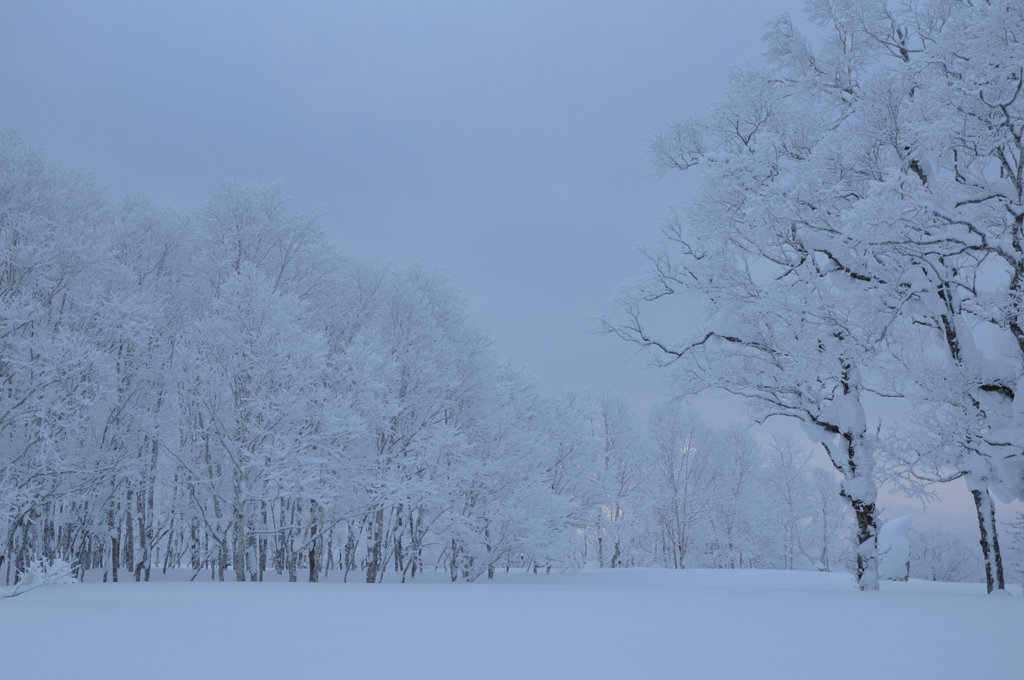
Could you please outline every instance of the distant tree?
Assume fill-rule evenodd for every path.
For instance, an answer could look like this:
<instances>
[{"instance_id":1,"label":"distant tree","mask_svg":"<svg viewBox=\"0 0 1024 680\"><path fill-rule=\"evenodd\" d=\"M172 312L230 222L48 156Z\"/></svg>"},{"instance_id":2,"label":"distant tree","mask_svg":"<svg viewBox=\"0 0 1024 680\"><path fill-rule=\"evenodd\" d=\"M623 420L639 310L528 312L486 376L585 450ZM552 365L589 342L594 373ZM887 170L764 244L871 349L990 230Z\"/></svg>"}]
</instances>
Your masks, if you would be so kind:
<instances>
[{"instance_id":1,"label":"distant tree","mask_svg":"<svg viewBox=\"0 0 1024 680\"><path fill-rule=\"evenodd\" d=\"M615 568L623 565L625 545L632 530L626 516L638 513L642 503L642 490L646 480L646 472L642 466L642 425L634 406L623 397L610 393L603 393L598 396L601 413L602 430L605 440L603 454L595 474L603 496L595 529L598 542L598 566Z\"/></svg>"},{"instance_id":2,"label":"distant tree","mask_svg":"<svg viewBox=\"0 0 1024 680\"><path fill-rule=\"evenodd\" d=\"M721 568L743 568L758 564L758 536L763 533L762 523L764 506L760 492L760 479L764 471L764 452L747 427L737 424L716 429L712 443L717 481L717 493L708 522L708 549L714 566Z\"/></svg>"},{"instance_id":3,"label":"distant tree","mask_svg":"<svg viewBox=\"0 0 1024 680\"><path fill-rule=\"evenodd\" d=\"M765 513L769 540L776 542L781 549L783 568L794 569L799 564L819 562L818 558L809 553L811 536L811 519L817 519L817 511L812 493L811 469L810 465L811 453L792 438L776 435L765 448L764 469L759 481L762 494L766 501Z\"/></svg>"},{"instance_id":4,"label":"distant tree","mask_svg":"<svg viewBox=\"0 0 1024 680\"><path fill-rule=\"evenodd\" d=\"M1007 572L1012 583L1014 581L1019 585L1024 587L1024 513L1018 511L1013 522L1010 525L1010 539L1008 553L1009 555Z\"/></svg>"},{"instance_id":5,"label":"distant tree","mask_svg":"<svg viewBox=\"0 0 1024 680\"><path fill-rule=\"evenodd\" d=\"M661 534L662 550L669 566L678 569L685 568L692 559L690 552L700 531L716 510L716 502L722 489L719 468L715 454L715 433L707 424L676 400L655 405L649 417L649 451L647 461L650 478L648 502L654 511Z\"/></svg>"},{"instance_id":6,"label":"distant tree","mask_svg":"<svg viewBox=\"0 0 1024 680\"><path fill-rule=\"evenodd\" d=\"M981 582L985 577L984 566L979 545L962 536L956 535L938 528L926 529L911 528L910 577L935 581L956 582Z\"/></svg>"},{"instance_id":7,"label":"distant tree","mask_svg":"<svg viewBox=\"0 0 1024 680\"><path fill-rule=\"evenodd\" d=\"M810 502L812 519L807 531L808 541L805 546L817 569L828 572L840 568L845 569L847 564L851 561L849 537L853 529L853 525L849 505L843 502L839 494L840 483L833 472L820 468L816 468L811 471L811 495Z\"/></svg>"}]
</instances>

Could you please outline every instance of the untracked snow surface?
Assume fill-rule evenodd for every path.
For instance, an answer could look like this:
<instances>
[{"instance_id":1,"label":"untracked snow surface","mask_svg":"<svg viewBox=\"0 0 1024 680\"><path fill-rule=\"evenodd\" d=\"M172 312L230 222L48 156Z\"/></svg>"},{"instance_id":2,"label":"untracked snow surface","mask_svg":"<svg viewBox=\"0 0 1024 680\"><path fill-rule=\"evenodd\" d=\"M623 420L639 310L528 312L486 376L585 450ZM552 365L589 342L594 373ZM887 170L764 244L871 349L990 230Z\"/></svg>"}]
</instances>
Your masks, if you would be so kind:
<instances>
[{"instance_id":1,"label":"untracked snow surface","mask_svg":"<svg viewBox=\"0 0 1024 680\"><path fill-rule=\"evenodd\" d=\"M978 584L884 583L881 593L858 593L849 575L798 572L633 570L582 571L574 574L498 574L494 582L445 584L440 573L405 584L159 582L49 586L0 602L0 677L61 679L326 678L582 678L878 679L1019 678L1021 641L1024 636L1024 596L986 595Z\"/></svg>"}]
</instances>

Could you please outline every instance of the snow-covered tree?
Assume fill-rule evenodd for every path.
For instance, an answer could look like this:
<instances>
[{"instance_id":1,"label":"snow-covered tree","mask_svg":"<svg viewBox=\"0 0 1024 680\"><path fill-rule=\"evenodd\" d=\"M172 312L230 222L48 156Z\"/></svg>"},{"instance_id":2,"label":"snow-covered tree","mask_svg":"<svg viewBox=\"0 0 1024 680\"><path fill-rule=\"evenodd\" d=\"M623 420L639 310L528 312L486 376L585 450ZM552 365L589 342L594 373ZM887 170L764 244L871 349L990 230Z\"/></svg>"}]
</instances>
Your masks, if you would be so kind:
<instances>
[{"instance_id":1,"label":"snow-covered tree","mask_svg":"<svg viewBox=\"0 0 1024 680\"><path fill-rule=\"evenodd\" d=\"M799 564L807 562L816 563L818 558L808 553L810 538L816 535L811 530L810 518L817 519L817 510L815 506L810 473L811 453L792 438L783 436L775 436L765 448L765 466L759 481L765 502L765 521L768 526L767 536L781 548L784 569L793 569Z\"/></svg>"},{"instance_id":2,"label":"snow-covered tree","mask_svg":"<svg viewBox=\"0 0 1024 680\"><path fill-rule=\"evenodd\" d=\"M858 580L863 589L877 589L875 451L862 400L863 391L882 390L866 369L875 358L893 318L897 289L872 275L852 271L838 218L859 188L846 160L825 145L845 119L847 105L833 89L810 90L811 97L774 83L771 72L760 68L734 72L726 100L705 117L677 124L655 142L655 160L664 168L701 166L703 185L689 212L689 221L670 220L660 243L644 251L651 263L646 277L623 292L624 321L605 324L607 330L652 351L656 364L676 366L680 390L690 393L717 388L744 398L758 421L777 415L798 419L813 442L820 442L843 477L842 493L855 512L858 524ZM661 307L674 296L700 300L705 306L692 331L679 340L652 333L642 314L651 307ZM821 159L811 155L823 146Z\"/></svg>"},{"instance_id":3,"label":"snow-covered tree","mask_svg":"<svg viewBox=\"0 0 1024 680\"><path fill-rule=\"evenodd\" d=\"M661 535L661 548L669 566L679 569L685 568L700 528L712 517L722 486L719 478L720 470L715 459L715 433L710 427L676 400L656 405L652 410L649 423L650 451L647 462L651 483L648 489L648 503L654 509Z\"/></svg>"},{"instance_id":4,"label":"snow-covered tree","mask_svg":"<svg viewBox=\"0 0 1024 680\"><path fill-rule=\"evenodd\" d=\"M102 228L109 218L108 205L86 174L56 168L39 152L27 148L16 132L4 131L0 133L0 523L4 556L9 572L23 573L37 551L53 557L58 537L51 514L59 502L67 502L66 510L77 515L81 508L70 504L83 500L112 461L103 457L99 445L111 404L116 401L115 362L103 340L108 325L120 317L104 292L103 273L112 266L107 235ZM59 537L79 543L82 535Z\"/></svg>"},{"instance_id":5,"label":"snow-covered tree","mask_svg":"<svg viewBox=\"0 0 1024 680\"><path fill-rule=\"evenodd\" d=\"M762 548L758 540L764 533L760 525L764 516L764 505L759 486L764 467L763 450L746 426L734 424L717 430L715 434L715 462L717 481L713 512L709 515L708 528L707 551L713 565L720 568L740 568L760 565L759 554Z\"/></svg>"},{"instance_id":6,"label":"snow-covered tree","mask_svg":"<svg viewBox=\"0 0 1024 680\"><path fill-rule=\"evenodd\" d=\"M840 485L834 472L820 468L816 468L811 471L811 521L807 532L808 536L807 551L817 569L824 571L832 571L836 569L844 569L852 559L849 539L853 526L849 505L842 500L839 493Z\"/></svg>"},{"instance_id":7,"label":"snow-covered tree","mask_svg":"<svg viewBox=\"0 0 1024 680\"><path fill-rule=\"evenodd\" d=\"M847 0L807 3L809 18L823 29L821 44L813 48L784 15L769 26L764 64L734 71L725 98L708 113L670 126L651 143L655 166L662 170L701 167L703 185L684 217L666 226L661 243L645 250L651 264L648 276L623 295L626 318L605 328L652 350L660 363L680 365L683 389L719 388L745 397L759 419L784 414L800 420L814 441L821 441L843 477L842 492L857 515L860 585L874 588L875 485L873 470L877 443L868 431L864 395L916 396L947 434L941 447L919 446L905 467L931 471L929 482L964 477L976 503L991 587L1002 587L992 492L1006 500L1020 497L1024 476L1016 403L1024 338L1019 323L1022 215L1020 70L1022 7L1012 0L977 3L938 0L928 4ZM698 297L709 306L689 337L679 340L653 330L646 317L664 299L679 294ZM913 330L929 330L941 357L899 351ZM913 378L956 376L915 385ZM941 366L923 371L922 359Z\"/></svg>"},{"instance_id":8,"label":"snow-covered tree","mask_svg":"<svg viewBox=\"0 0 1024 680\"><path fill-rule=\"evenodd\" d=\"M633 405L623 397L608 392L597 395L601 416L601 430L604 435L603 455L592 474L601 494L601 501L594 529L597 545L598 566L615 568L623 564L624 545L632 538L634 518L641 512L646 473L643 467L642 449L644 445L641 423Z\"/></svg>"}]
</instances>

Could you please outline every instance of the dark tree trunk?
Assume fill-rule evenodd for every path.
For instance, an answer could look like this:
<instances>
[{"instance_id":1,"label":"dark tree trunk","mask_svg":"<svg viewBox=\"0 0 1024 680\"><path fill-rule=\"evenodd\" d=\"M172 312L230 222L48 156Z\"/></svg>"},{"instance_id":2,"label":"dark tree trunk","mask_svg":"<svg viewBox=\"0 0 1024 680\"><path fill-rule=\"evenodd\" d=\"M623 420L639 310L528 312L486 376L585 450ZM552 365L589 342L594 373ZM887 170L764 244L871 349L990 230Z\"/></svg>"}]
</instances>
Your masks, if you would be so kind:
<instances>
[{"instance_id":1,"label":"dark tree trunk","mask_svg":"<svg viewBox=\"0 0 1024 680\"><path fill-rule=\"evenodd\" d=\"M990 593L997 589L1005 590L1004 574L996 527L994 503L987 489L975 489L971 492L975 502L979 523L981 544L985 566L987 590Z\"/></svg>"},{"instance_id":2,"label":"dark tree trunk","mask_svg":"<svg viewBox=\"0 0 1024 680\"><path fill-rule=\"evenodd\" d=\"M111 541L111 552L110 556L111 560L111 568L110 570L111 582L118 582L118 573L120 546L119 535L115 522L115 511L113 507L108 510L108 529ZM103 580L106 581L106 573Z\"/></svg>"},{"instance_id":3,"label":"dark tree trunk","mask_svg":"<svg viewBox=\"0 0 1024 680\"><path fill-rule=\"evenodd\" d=\"M876 508L875 504L847 496L854 511L857 525L857 579L859 587L863 590L878 590L877 563L877 535Z\"/></svg>"},{"instance_id":4,"label":"dark tree trunk","mask_svg":"<svg viewBox=\"0 0 1024 680\"><path fill-rule=\"evenodd\" d=\"M316 548L317 538L317 527L315 523L311 525L310 533L311 542L309 550L309 582L317 582L319 573L317 561L317 552Z\"/></svg>"},{"instance_id":5,"label":"dark tree trunk","mask_svg":"<svg viewBox=\"0 0 1024 680\"><path fill-rule=\"evenodd\" d=\"M358 533L354 528L351 522L346 525L347 533L344 549L344 569L343 582L347 584L347 578L349 571L356 568L356 556L359 540L359 536L362 532L363 525L365 524L361 523Z\"/></svg>"},{"instance_id":6,"label":"dark tree trunk","mask_svg":"<svg viewBox=\"0 0 1024 680\"><path fill-rule=\"evenodd\" d=\"M227 566L227 547L223 541L220 545L218 553L218 567L217 572L219 581L223 582L225 579L225 573Z\"/></svg>"},{"instance_id":7,"label":"dark tree trunk","mask_svg":"<svg viewBox=\"0 0 1024 680\"><path fill-rule=\"evenodd\" d=\"M234 533L234 544L233 565L235 573L235 580L239 582L245 582L246 567L245 562L246 553L245 518L244 511L240 504L236 509Z\"/></svg>"},{"instance_id":8,"label":"dark tree trunk","mask_svg":"<svg viewBox=\"0 0 1024 680\"><path fill-rule=\"evenodd\" d=\"M366 579L366 583L376 583L381 566L383 536L384 510L378 510L375 515L370 528L372 544L368 551Z\"/></svg>"}]
</instances>

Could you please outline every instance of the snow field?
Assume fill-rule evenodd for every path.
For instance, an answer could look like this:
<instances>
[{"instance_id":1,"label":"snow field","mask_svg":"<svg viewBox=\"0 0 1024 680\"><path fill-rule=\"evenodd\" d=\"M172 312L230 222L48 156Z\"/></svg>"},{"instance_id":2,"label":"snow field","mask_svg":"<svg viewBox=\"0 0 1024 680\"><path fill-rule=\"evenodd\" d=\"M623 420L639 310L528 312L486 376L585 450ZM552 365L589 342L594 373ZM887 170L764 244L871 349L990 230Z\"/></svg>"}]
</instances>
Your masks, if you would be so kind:
<instances>
[{"instance_id":1,"label":"snow field","mask_svg":"<svg viewBox=\"0 0 1024 680\"><path fill-rule=\"evenodd\" d=\"M885 583L881 593L858 593L849 575L796 572L747 571L589 570L574 574L501 574L491 583L442 583L443 574L428 574L427 582L400 584L160 582L51 586L0 602L0 667L3 677L28 678L335 678L844 678L1013 678L1024 628L1024 597L983 595L983 584Z\"/></svg>"}]
</instances>

